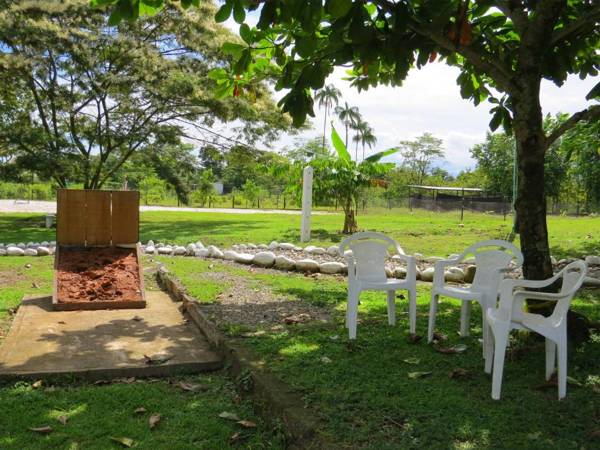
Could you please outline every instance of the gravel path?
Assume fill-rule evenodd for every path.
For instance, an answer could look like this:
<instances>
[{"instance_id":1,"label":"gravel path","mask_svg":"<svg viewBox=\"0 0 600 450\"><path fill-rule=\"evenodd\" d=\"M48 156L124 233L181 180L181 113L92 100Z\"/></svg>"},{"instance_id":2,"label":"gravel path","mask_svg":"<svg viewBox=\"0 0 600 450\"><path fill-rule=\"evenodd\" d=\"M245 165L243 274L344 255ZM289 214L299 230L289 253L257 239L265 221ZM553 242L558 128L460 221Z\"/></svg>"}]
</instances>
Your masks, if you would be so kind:
<instances>
[{"instance_id":1,"label":"gravel path","mask_svg":"<svg viewBox=\"0 0 600 450\"><path fill-rule=\"evenodd\" d=\"M140 211L167 211L190 212L224 213L235 214L275 214L300 215L302 211L296 210L256 209L208 208L175 207L159 206L146 206L140 205ZM44 201L3 200L0 200L0 213L56 213L56 202ZM312 214L319 215L330 214L329 212L323 211L313 211Z\"/></svg>"}]
</instances>

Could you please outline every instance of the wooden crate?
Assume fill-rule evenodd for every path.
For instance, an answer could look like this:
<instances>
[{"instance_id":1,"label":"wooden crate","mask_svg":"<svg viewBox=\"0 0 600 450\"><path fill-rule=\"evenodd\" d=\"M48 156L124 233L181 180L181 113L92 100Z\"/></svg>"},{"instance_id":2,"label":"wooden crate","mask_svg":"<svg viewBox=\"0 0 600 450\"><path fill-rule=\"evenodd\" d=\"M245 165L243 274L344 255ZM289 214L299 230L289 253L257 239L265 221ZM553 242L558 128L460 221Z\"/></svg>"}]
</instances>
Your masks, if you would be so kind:
<instances>
[{"instance_id":1,"label":"wooden crate","mask_svg":"<svg viewBox=\"0 0 600 450\"><path fill-rule=\"evenodd\" d=\"M139 237L139 191L108 191L59 189L57 193L57 243L54 266L53 299L53 309L58 310L84 310L107 309L145 308L146 304L143 274L141 260L141 249L138 243ZM86 302L61 302L58 296L58 281L57 272L61 247L112 247L134 248L138 265L140 289L142 300L105 301L97 300Z\"/></svg>"}]
</instances>

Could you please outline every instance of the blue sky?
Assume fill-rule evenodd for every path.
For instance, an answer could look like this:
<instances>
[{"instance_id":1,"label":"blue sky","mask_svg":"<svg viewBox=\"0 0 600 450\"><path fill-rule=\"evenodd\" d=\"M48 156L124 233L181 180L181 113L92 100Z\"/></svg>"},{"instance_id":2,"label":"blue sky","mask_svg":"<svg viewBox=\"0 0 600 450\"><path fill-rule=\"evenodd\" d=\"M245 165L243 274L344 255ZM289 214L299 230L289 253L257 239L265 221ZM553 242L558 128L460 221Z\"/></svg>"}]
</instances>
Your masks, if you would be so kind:
<instances>
[{"instance_id":1,"label":"blue sky","mask_svg":"<svg viewBox=\"0 0 600 450\"><path fill-rule=\"evenodd\" d=\"M343 79L346 69L339 68L325 81L335 85L342 93L341 104L345 101L359 109L363 117L374 129L378 142L373 152L396 146L401 140L411 140L428 131L442 140L446 156L443 161L439 161L435 164L454 174L464 169L474 167L474 162L470 157L469 148L484 140L491 117L488 110L493 106L486 101L476 107L470 102L461 98L456 81L459 70L441 63L432 63L419 70L412 70L402 87L389 87L383 86L360 92ZM551 82L544 81L541 90L541 101L544 114L554 114L560 112L573 113L588 106L585 96L597 82L597 77L582 80L572 75L560 89ZM315 109L316 116L312 121L312 129L304 131L296 136L283 135L279 142L273 143L272 149L277 150L292 145L295 139L322 136L323 120L323 111ZM236 33L239 27L231 18L224 24ZM256 14L248 16L247 21L251 25L257 20ZM344 126L333 118L336 128L341 132ZM280 99L286 92L274 92L275 98ZM390 161L401 162L400 156L391 156Z\"/></svg>"}]
</instances>

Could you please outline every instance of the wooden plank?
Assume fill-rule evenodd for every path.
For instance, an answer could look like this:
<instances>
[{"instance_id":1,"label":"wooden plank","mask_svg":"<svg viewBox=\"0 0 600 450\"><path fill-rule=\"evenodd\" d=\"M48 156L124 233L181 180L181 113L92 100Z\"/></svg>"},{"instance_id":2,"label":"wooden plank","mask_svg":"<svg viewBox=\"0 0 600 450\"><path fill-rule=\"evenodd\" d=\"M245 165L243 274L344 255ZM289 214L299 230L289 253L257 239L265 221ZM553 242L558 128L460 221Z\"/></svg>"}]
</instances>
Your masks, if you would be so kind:
<instances>
[{"instance_id":1,"label":"wooden plank","mask_svg":"<svg viewBox=\"0 0 600 450\"><path fill-rule=\"evenodd\" d=\"M112 241L113 245L138 243L139 238L139 192L135 191L112 191Z\"/></svg>"},{"instance_id":2,"label":"wooden plank","mask_svg":"<svg viewBox=\"0 0 600 450\"><path fill-rule=\"evenodd\" d=\"M85 191L75 190L59 189L57 196L57 243L64 245L85 245L86 235L86 198Z\"/></svg>"},{"instance_id":3,"label":"wooden plank","mask_svg":"<svg viewBox=\"0 0 600 450\"><path fill-rule=\"evenodd\" d=\"M86 190L86 242L88 246L105 246L111 244L111 191Z\"/></svg>"}]
</instances>

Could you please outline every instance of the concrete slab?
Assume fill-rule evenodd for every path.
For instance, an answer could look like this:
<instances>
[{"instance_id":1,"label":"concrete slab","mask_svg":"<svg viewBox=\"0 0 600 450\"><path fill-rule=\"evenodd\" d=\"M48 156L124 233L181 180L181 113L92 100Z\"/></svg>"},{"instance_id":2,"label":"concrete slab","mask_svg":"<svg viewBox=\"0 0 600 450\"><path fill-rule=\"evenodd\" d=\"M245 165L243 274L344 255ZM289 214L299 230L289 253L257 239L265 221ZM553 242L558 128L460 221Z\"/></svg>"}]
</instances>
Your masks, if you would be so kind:
<instances>
[{"instance_id":1,"label":"concrete slab","mask_svg":"<svg viewBox=\"0 0 600 450\"><path fill-rule=\"evenodd\" d=\"M12 378L16 377L39 378L55 375L68 374L94 379L139 376L160 376L183 372L196 372L219 369L222 364L220 357L210 349L209 343L193 323L188 323L169 296L161 291L147 291L146 295L147 305L146 309L89 311L52 311L52 297L26 297L19 308L8 335L0 348L0 378ZM146 355L152 359L152 363L148 365Z\"/></svg>"}]
</instances>

